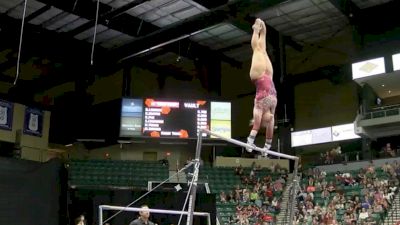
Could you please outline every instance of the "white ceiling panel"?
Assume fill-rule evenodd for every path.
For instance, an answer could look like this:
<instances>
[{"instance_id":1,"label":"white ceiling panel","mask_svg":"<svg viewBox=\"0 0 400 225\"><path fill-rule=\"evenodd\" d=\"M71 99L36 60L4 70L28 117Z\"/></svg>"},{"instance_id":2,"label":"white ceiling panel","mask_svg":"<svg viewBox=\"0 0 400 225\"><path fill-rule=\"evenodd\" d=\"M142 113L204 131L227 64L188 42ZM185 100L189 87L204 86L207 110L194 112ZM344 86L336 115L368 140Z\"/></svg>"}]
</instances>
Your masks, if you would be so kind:
<instances>
[{"instance_id":1,"label":"white ceiling panel","mask_svg":"<svg viewBox=\"0 0 400 225\"><path fill-rule=\"evenodd\" d=\"M288 36L292 36L298 34L306 32L309 32L302 27L300 26L295 26L293 27L292 27L289 29L281 32L284 34Z\"/></svg>"},{"instance_id":2,"label":"white ceiling panel","mask_svg":"<svg viewBox=\"0 0 400 225\"><path fill-rule=\"evenodd\" d=\"M112 2L113 1L115 0L100 0L101 3L108 4Z\"/></svg>"},{"instance_id":3,"label":"white ceiling panel","mask_svg":"<svg viewBox=\"0 0 400 225\"><path fill-rule=\"evenodd\" d=\"M76 20L79 18L77 15L67 13L62 19L57 20L45 27L47 29L51 30L55 30L61 28L63 26Z\"/></svg>"},{"instance_id":4,"label":"white ceiling panel","mask_svg":"<svg viewBox=\"0 0 400 225\"><path fill-rule=\"evenodd\" d=\"M284 24L291 21L290 18L289 18L285 15L286 16L275 17L266 21L267 24L272 26L281 25L279 24Z\"/></svg>"},{"instance_id":5,"label":"white ceiling panel","mask_svg":"<svg viewBox=\"0 0 400 225\"><path fill-rule=\"evenodd\" d=\"M160 7L163 11L166 11L170 13L174 13L189 7L191 6L191 4L183 0L175 0L163 5L164 6Z\"/></svg>"},{"instance_id":6,"label":"white ceiling panel","mask_svg":"<svg viewBox=\"0 0 400 225\"><path fill-rule=\"evenodd\" d=\"M327 1L328 2L326 2L319 4L318 3L318 8L319 8L324 11L328 11L329 13L329 11L337 9L332 3Z\"/></svg>"},{"instance_id":7,"label":"white ceiling panel","mask_svg":"<svg viewBox=\"0 0 400 225\"><path fill-rule=\"evenodd\" d=\"M146 2L144 3L143 3L127 11L128 14L135 16L140 16L140 15L153 9L155 8L153 7L148 3L150 2Z\"/></svg>"},{"instance_id":8,"label":"white ceiling panel","mask_svg":"<svg viewBox=\"0 0 400 225\"><path fill-rule=\"evenodd\" d=\"M308 33L302 33L300 34L295 35L292 37L296 40L302 40L306 39L310 37L310 34Z\"/></svg>"},{"instance_id":9,"label":"white ceiling panel","mask_svg":"<svg viewBox=\"0 0 400 225\"><path fill-rule=\"evenodd\" d=\"M67 32L72 30L88 22L88 20L84 18L79 18L77 19L72 22L65 25L58 29L59 32Z\"/></svg>"},{"instance_id":10,"label":"white ceiling panel","mask_svg":"<svg viewBox=\"0 0 400 225\"><path fill-rule=\"evenodd\" d=\"M358 7L362 9L371 7L382 4L392 1L393 0L353 0L353 1Z\"/></svg>"},{"instance_id":11,"label":"white ceiling panel","mask_svg":"<svg viewBox=\"0 0 400 225\"><path fill-rule=\"evenodd\" d=\"M196 35L191 36L191 39L194 41L199 41L210 38L211 36L212 38L212 35L205 31L203 31L203 32L195 34Z\"/></svg>"},{"instance_id":12,"label":"white ceiling panel","mask_svg":"<svg viewBox=\"0 0 400 225\"><path fill-rule=\"evenodd\" d=\"M213 49L218 49L226 47L240 43L250 40L251 36L246 32L239 29L235 26L230 24L222 23L217 25L210 27L206 29L202 32L192 36L190 39Z\"/></svg>"},{"instance_id":13,"label":"white ceiling panel","mask_svg":"<svg viewBox=\"0 0 400 225\"><path fill-rule=\"evenodd\" d=\"M180 11L174 14L174 16L181 20L188 18L201 13L202 11L196 7L191 7L185 10L181 11Z\"/></svg>"},{"instance_id":14,"label":"white ceiling panel","mask_svg":"<svg viewBox=\"0 0 400 225\"><path fill-rule=\"evenodd\" d=\"M42 3L35 0L28 1L28 2L26 10L26 15L24 16L28 16L39 9L45 6L46 5ZM21 3L10 11L8 12L8 16L10 16L14 18L21 19L23 15L24 3L25 2L21 2Z\"/></svg>"},{"instance_id":15,"label":"white ceiling panel","mask_svg":"<svg viewBox=\"0 0 400 225\"><path fill-rule=\"evenodd\" d=\"M248 34L245 35L233 38L229 40L222 42L225 43L227 47L228 46L244 42L249 41L251 40L251 36Z\"/></svg>"},{"instance_id":16,"label":"white ceiling panel","mask_svg":"<svg viewBox=\"0 0 400 225\"><path fill-rule=\"evenodd\" d=\"M277 6L273 7L271 7L263 11L256 13L255 16L256 18L260 18L264 20L268 20L275 17L278 17L284 14L282 11L281 12Z\"/></svg>"},{"instance_id":17,"label":"white ceiling panel","mask_svg":"<svg viewBox=\"0 0 400 225\"><path fill-rule=\"evenodd\" d=\"M224 24L217 25L212 28L206 31L213 35L220 35L228 32L234 30L232 29L236 29L236 27L230 24L222 23Z\"/></svg>"},{"instance_id":18,"label":"white ceiling panel","mask_svg":"<svg viewBox=\"0 0 400 225\"><path fill-rule=\"evenodd\" d=\"M74 38L78 39L79 40L87 39L88 38L94 34L94 30L95 28L93 27L89 29L87 29L87 30L80 33L74 36ZM106 26L99 24L97 27L97 33L100 33L108 29Z\"/></svg>"},{"instance_id":19,"label":"white ceiling panel","mask_svg":"<svg viewBox=\"0 0 400 225\"><path fill-rule=\"evenodd\" d=\"M137 17L153 24L159 27L163 27L177 22L201 13L207 11L208 9L202 6L191 0L152 0L143 3L126 12L133 16Z\"/></svg>"},{"instance_id":20,"label":"white ceiling panel","mask_svg":"<svg viewBox=\"0 0 400 225\"><path fill-rule=\"evenodd\" d=\"M179 21L179 19L173 16L169 15L168 16L162 17L161 18L157 20L152 22L155 25L159 27L163 27L174 23Z\"/></svg>"},{"instance_id":21,"label":"white ceiling panel","mask_svg":"<svg viewBox=\"0 0 400 225\"><path fill-rule=\"evenodd\" d=\"M321 12L321 10L315 6L313 6L308 8L296 11L289 13L288 16L293 19L301 19L301 18L316 14L320 14Z\"/></svg>"},{"instance_id":22,"label":"white ceiling panel","mask_svg":"<svg viewBox=\"0 0 400 225\"><path fill-rule=\"evenodd\" d=\"M153 9L152 11L150 11L146 13L141 16L142 18L143 19L148 22L152 22L160 18L161 16L155 13Z\"/></svg>"},{"instance_id":23,"label":"white ceiling panel","mask_svg":"<svg viewBox=\"0 0 400 225\"><path fill-rule=\"evenodd\" d=\"M133 40L134 38L128 35L124 34L123 34L109 40L105 41L102 43L100 45L106 48L113 48L118 47Z\"/></svg>"},{"instance_id":24,"label":"white ceiling panel","mask_svg":"<svg viewBox=\"0 0 400 225\"><path fill-rule=\"evenodd\" d=\"M322 20L327 19L327 16L325 14L321 13L317 14L315 14L310 16L304 17L300 19L297 20L298 23L306 25L312 23L316 21L318 21Z\"/></svg>"},{"instance_id":25,"label":"white ceiling panel","mask_svg":"<svg viewBox=\"0 0 400 225\"><path fill-rule=\"evenodd\" d=\"M114 38L123 34L123 33L120 32L112 29L108 29L102 32L99 32L96 36L96 43L101 43ZM88 42L92 43L93 39L93 35L86 39L87 43Z\"/></svg>"},{"instance_id":26,"label":"white ceiling panel","mask_svg":"<svg viewBox=\"0 0 400 225\"><path fill-rule=\"evenodd\" d=\"M287 22L279 24L280 25L275 25L273 26L276 30L281 31L287 30L293 27L294 26L292 22L291 21L287 21Z\"/></svg>"},{"instance_id":27,"label":"white ceiling panel","mask_svg":"<svg viewBox=\"0 0 400 225\"><path fill-rule=\"evenodd\" d=\"M2 13L7 11L12 8L15 8L17 5L21 3L21 1L9 0L1 0L0 3L0 8L2 11Z\"/></svg>"},{"instance_id":28,"label":"white ceiling panel","mask_svg":"<svg viewBox=\"0 0 400 225\"><path fill-rule=\"evenodd\" d=\"M219 42L219 40L215 38L210 38L208 39L203 40L200 42L202 45L211 46Z\"/></svg>"},{"instance_id":29,"label":"white ceiling panel","mask_svg":"<svg viewBox=\"0 0 400 225\"><path fill-rule=\"evenodd\" d=\"M279 7L282 12L287 13L288 13L300 10L301 9L307 8L313 6L313 3L309 0L299 0L295 1L289 1L286 3L280 5Z\"/></svg>"},{"instance_id":30,"label":"white ceiling panel","mask_svg":"<svg viewBox=\"0 0 400 225\"><path fill-rule=\"evenodd\" d=\"M221 39L226 40L234 38L245 35L247 34L243 31L238 29L236 29L231 31L230 31L222 34L218 36Z\"/></svg>"},{"instance_id":31,"label":"white ceiling panel","mask_svg":"<svg viewBox=\"0 0 400 225\"><path fill-rule=\"evenodd\" d=\"M115 0L109 3L108 4L113 7L116 8L118 8L131 2L135 0Z\"/></svg>"},{"instance_id":32,"label":"white ceiling panel","mask_svg":"<svg viewBox=\"0 0 400 225\"><path fill-rule=\"evenodd\" d=\"M256 14L259 18L266 19L266 23L285 35L294 37L294 39L304 41L313 41L320 40L331 37L333 35L348 24L348 19L328 0L297 0L295 1L288 1L271 8L265 10Z\"/></svg>"},{"instance_id":33,"label":"white ceiling panel","mask_svg":"<svg viewBox=\"0 0 400 225\"><path fill-rule=\"evenodd\" d=\"M152 10L152 12L160 16L161 17L167 16L171 14L158 8L156 8Z\"/></svg>"},{"instance_id":34,"label":"white ceiling panel","mask_svg":"<svg viewBox=\"0 0 400 225\"><path fill-rule=\"evenodd\" d=\"M63 11L57 8L53 7L50 8L50 9L41 14L30 21L30 23L37 25L41 24L46 21L63 12Z\"/></svg>"},{"instance_id":35,"label":"white ceiling panel","mask_svg":"<svg viewBox=\"0 0 400 225\"><path fill-rule=\"evenodd\" d=\"M172 2L176 0L151 0L150 2L149 0L149 5L153 7L154 8L160 8L164 5L170 3L168 2Z\"/></svg>"},{"instance_id":36,"label":"white ceiling panel","mask_svg":"<svg viewBox=\"0 0 400 225\"><path fill-rule=\"evenodd\" d=\"M330 0L311 0L313 3L317 5L325 3L329 1Z\"/></svg>"}]
</instances>

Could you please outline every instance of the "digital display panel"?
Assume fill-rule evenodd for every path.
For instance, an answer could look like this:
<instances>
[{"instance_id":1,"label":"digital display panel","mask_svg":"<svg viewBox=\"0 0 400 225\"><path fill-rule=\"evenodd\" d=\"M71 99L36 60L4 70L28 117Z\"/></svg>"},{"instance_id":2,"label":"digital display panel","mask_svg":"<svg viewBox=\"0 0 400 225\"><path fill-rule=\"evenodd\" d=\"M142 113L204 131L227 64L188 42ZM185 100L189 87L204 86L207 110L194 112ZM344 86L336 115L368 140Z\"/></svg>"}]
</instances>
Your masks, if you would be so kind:
<instances>
[{"instance_id":1,"label":"digital display panel","mask_svg":"<svg viewBox=\"0 0 400 225\"><path fill-rule=\"evenodd\" d=\"M208 112L207 101L202 100L190 101L170 101L146 98L144 102L144 120L143 135L151 137L169 137L184 138L197 137L198 128L207 128L208 124Z\"/></svg>"},{"instance_id":2,"label":"digital display panel","mask_svg":"<svg viewBox=\"0 0 400 225\"><path fill-rule=\"evenodd\" d=\"M361 137L355 134L354 124L352 123L349 124L347 124L335 126L332 127L332 140L335 141L346 140L359 138Z\"/></svg>"},{"instance_id":3,"label":"digital display panel","mask_svg":"<svg viewBox=\"0 0 400 225\"><path fill-rule=\"evenodd\" d=\"M143 108L143 100L141 99L122 99L121 114L120 136L123 137L140 136L142 132Z\"/></svg>"},{"instance_id":4,"label":"digital display panel","mask_svg":"<svg viewBox=\"0 0 400 225\"><path fill-rule=\"evenodd\" d=\"M332 131L331 127L326 127L324 128L320 128L311 130L312 136L312 142L313 144L317 144L331 142L332 140Z\"/></svg>"},{"instance_id":5,"label":"digital display panel","mask_svg":"<svg viewBox=\"0 0 400 225\"><path fill-rule=\"evenodd\" d=\"M400 53L392 55L393 66L393 70L395 71L400 70Z\"/></svg>"},{"instance_id":6,"label":"digital display panel","mask_svg":"<svg viewBox=\"0 0 400 225\"><path fill-rule=\"evenodd\" d=\"M219 134L225 137L231 138L231 103L229 102L211 102L211 122L210 126L211 131ZM212 136L211 136L211 138L216 138Z\"/></svg>"},{"instance_id":7,"label":"digital display panel","mask_svg":"<svg viewBox=\"0 0 400 225\"><path fill-rule=\"evenodd\" d=\"M353 79L357 79L359 78L366 77L378 74L382 74L386 72L384 59L385 58L381 57L380 58L372 59L352 64L352 73Z\"/></svg>"},{"instance_id":8,"label":"digital display panel","mask_svg":"<svg viewBox=\"0 0 400 225\"><path fill-rule=\"evenodd\" d=\"M199 129L209 129L214 132L226 137L231 137L231 102L218 102L202 100L183 100L147 98L143 99L129 99L127 98L122 100L121 115L120 137L148 137L159 138L163 137L172 138L197 138ZM206 134L203 134L204 137L210 137Z\"/></svg>"}]
</instances>

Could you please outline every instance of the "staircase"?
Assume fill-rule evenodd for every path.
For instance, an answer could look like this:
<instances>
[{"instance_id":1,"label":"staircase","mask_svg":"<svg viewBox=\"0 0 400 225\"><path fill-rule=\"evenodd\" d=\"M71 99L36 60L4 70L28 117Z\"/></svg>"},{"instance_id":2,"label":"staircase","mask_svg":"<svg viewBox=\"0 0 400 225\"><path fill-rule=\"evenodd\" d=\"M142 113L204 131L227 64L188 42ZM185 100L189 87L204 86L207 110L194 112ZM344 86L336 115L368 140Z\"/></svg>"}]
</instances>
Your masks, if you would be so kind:
<instances>
[{"instance_id":1,"label":"staircase","mask_svg":"<svg viewBox=\"0 0 400 225\"><path fill-rule=\"evenodd\" d=\"M398 192L395 196L395 198L392 203L392 205L390 209L387 214L386 219L385 217L384 221L383 225L395 225L397 221L400 221L400 195Z\"/></svg>"},{"instance_id":2,"label":"staircase","mask_svg":"<svg viewBox=\"0 0 400 225\"><path fill-rule=\"evenodd\" d=\"M292 187L293 183L293 174L289 174L288 177L287 185L282 195L281 204L280 203L281 208L280 212L277 216L277 223L275 224L282 225L286 225L289 223L290 209L291 203L289 203L289 197L290 191Z\"/></svg>"}]
</instances>

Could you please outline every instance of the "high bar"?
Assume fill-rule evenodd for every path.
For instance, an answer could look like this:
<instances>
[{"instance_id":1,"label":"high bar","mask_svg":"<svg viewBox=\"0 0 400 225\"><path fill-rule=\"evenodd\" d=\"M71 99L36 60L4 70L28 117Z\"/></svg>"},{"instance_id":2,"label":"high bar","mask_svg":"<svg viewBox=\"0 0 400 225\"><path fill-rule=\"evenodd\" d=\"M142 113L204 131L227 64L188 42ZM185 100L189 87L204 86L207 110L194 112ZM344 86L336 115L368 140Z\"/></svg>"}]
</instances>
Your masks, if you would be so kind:
<instances>
[{"instance_id":1,"label":"high bar","mask_svg":"<svg viewBox=\"0 0 400 225\"><path fill-rule=\"evenodd\" d=\"M143 211L143 208L129 207L112 206L108 205L100 205L99 208L105 210L116 210L127 211L136 212ZM186 211L169 210L157 209L144 209L147 211L154 213L175 214L174 215L187 215L190 214ZM193 212L194 215L198 216L202 216L209 217L210 215L209 213L203 212Z\"/></svg>"},{"instance_id":2,"label":"high bar","mask_svg":"<svg viewBox=\"0 0 400 225\"><path fill-rule=\"evenodd\" d=\"M289 155L277 152L264 149L260 148L259 147L250 145L234 139L225 137L221 135L210 131L206 129L202 129L201 132L203 132L213 136L215 136L221 139L231 143L237 145L247 148L248 148L261 152L265 152L270 155L274 155L275 156L289 159L293 160L297 160L300 159L296 156Z\"/></svg>"}]
</instances>

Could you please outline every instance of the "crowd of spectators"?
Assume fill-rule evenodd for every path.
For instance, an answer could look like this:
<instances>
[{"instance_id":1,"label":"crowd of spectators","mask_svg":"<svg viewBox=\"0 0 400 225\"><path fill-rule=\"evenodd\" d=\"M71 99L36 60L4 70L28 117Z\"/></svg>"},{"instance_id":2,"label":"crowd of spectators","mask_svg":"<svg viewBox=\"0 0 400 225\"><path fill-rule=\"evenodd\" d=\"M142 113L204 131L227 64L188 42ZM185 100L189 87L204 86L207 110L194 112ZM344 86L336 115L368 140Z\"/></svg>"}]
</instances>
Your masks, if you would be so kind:
<instances>
[{"instance_id":1,"label":"crowd of spectators","mask_svg":"<svg viewBox=\"0 0 400 225\"><path fill-rule=\"evenodd\" d=\"M380 220L387 212L392 202L399 183L400 169L400 164L396 162L392 164L387 163L377 169L372 163L368 166L357 171L345 172L339 171L333 174L328 174L315 168L304 172L303 177L297 197L297 207L295 220L297 225L336 225L334 224L349 225L361 224L370 225L377 224L377 220Z\"/></svg>"},{"instance_id":2,"label":"crowd of spectators","mask_svg":"<svg viewBox=\"0 0 400 225\"><path fill-rule=\"evenodd\" d=\"M246 225L251 224L275 224L275 216L279 213L281 206L280 207L281 196L288 178L287 172L283 170L276 164L272 165L271 168L262 168L253 163L249 172L245 172L246 170L241 165L235 168L235 175L240 177L241 185L237 185L231 189L225 192L221 192L219 198L222 203L230 202L236 205L235 210L235 215L231 215L229 223L234 224Z\"/></svg>"}]
</instances>

